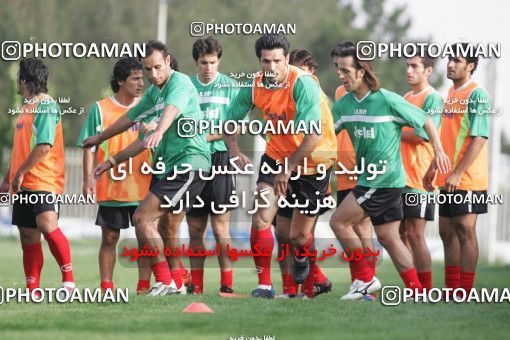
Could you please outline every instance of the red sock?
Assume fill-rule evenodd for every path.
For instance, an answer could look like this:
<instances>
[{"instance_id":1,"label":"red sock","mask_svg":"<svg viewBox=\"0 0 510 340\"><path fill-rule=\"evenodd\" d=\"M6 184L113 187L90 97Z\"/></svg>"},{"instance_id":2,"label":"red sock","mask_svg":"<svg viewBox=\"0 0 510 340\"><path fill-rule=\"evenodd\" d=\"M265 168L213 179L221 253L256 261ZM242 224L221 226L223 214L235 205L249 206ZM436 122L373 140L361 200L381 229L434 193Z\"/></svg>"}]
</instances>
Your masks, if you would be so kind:
<instances>
[{"instance_id":1,"label":"red sock","mask_svg":"<svg viewBox=\"0 0 510 340\"><path fill-rule=\"evenodd\" d=\"M314 298L314 293L313 286L316 281L315 272L316 271L315 266L316 259L315 258L311 258L310 268L310 272L309 274L304 281L301 287L301 292L304 294L309 298Z\"/></svg>"},{"instance_id":2,"label":"red sock","mask_svg":"<svg viewBox=\"0 0 510 340\"><path fill-rule=\"evenodd\" d=\"M459 287L460 283L460 270L461 270L460 266L445 265L445 287L447 288L451 288L455 289Z\"/></svg>"},{"instance_id":3,"label":"red sock","mask_svg":"<svg viewBox=\"0 0 510 340\"><path fill-rule=\"evenodd\" d=\"M323 273L321 269L318 264L315 264L314 269L315 269L314 273L315 277L315 283L316 283L320 284L326 282L324 281L328 280L326 276Z\"/></svg>"},{"instance_id":4,"label":"red sock","mask_svg":"<svg viewBox=\"0 0 510 340\"><path fill-rule=\"evenodd\" d=\"M250 237L250 242L252 251L256 252L254 247L257 245L261 253L268 253L272 254L274 246L274 239L272 234L271 227L261 230L256 230L252 225ZM261 285L271 285L271 260L272 256L254 256L254 260L257 271L258 277L258 283Z\"/></svg>"},{"instance_id":5,"label":"red sock","mask_svg":"<svg viewBox=\"0 0 510 340\"><path fill-rule=\"evenodd\" d=\"M166 285L168 285L171 283L172 279L171 273L166 260L164 260L157 263L151 265L151 268L154 274L156 282L160 282Z\"/></svg>"},{"instance_id":6,"label":"red sock","mask_svg":"<svg viewBox=\"0 0 510 340\"><path fill-rule=\"evenodd\" d=\"M183 277L189 274L188 270L187 270L182 261L183 260L179 260L179 267L181 271L181 276L183 276Z\"/></svg>"},{"instance_id":7,"label":"red sock","mask_svg":"<svg viewBox=\"0 0 510 340\"><path fill-rule=\"evenodd\" d=\"M42 249L42 245L40 242L35 244L28 244L22 245L23 255L23 263L26 281L27 288L31 290L40 287L40 276L44 261L43 253Z\"/></svg>"},{"instance_id":8,"label":"red sock","mask_svg":"<svg viewBox=\"0 0 510 340\"><path fill-rule=\"evenodd\" d=\"M114 289L114 285L113 282L109 281L101 281L101 290L104 292L109 289L111 291L115 290Z\"/></svg>"},{"instance_id":9,"label":"red sock","mask_svg":"<svg viewBox=\"0 0 510 340\"><path fill-rule=\"evenodd\" d=\"M351 272L351 282L352 282L357 279L366 282L370 282L372 279L374 275L373 276L373 271L368 262L365 258L361 258L363 259L349 261L349 264Z\"/></svg>"},{"instance_id":10,"label":"red sock","mask_svg":"<svg viewBox=\"0 0 510 340\"><path fill-rule=\"evenodd\" d=\"M203 292L203 282L204 270L202 269L191 269L192 282L194 286L194 293L197 294L202 294Z\"/></svg>"},{"instance_id":11,"label":"red sock","mask_svg":"<svg viewBox=\"0 0 510 340\"><path fill-rule=\"evenodd\" d=\"M181 269L177 269L175 270L171 270L171 276L175 283L177 288L181 288L183 284L182 275Z\"/></svg>"},{"instance_id":12,"label":"red sock","mask_svg":"<svg viewBox=\"0 0 510 340\"><path fill-rule=\"evenodd\" d=\"M294 282L293 275L291 274L286 273L282 273L282 289L284 294L293 295L297 295L298 291L298 287L299 285Z\"/></svg>"},{"instance_id":13,"label":"red sock","mask_svg":"<svg viewBox=\"0 0 510 340\"><path fill-rule=\"evenodd\" d=\"M230 288L232 288L233 284L233 270L230 270L226 271L221 271L221 283L220 281L221 286L226 286Z\"/></svg>"},{"instance_id":14,"label":"red sock","mask_svg":"<svg viewBox=\"0 0 510 340\"><path fill-rule=\"evenodd\" d=\"M421 284L424 289L428 290L432 289L432 274L429 270L428 272L419 272L417 273Z\"/></svg>"},{"instance_id":15,"label":"red sock","mask_svg":"<svg viewBox=\"0 0 510 340\"><path fill-rule=\"evenodd\" d=\"M406 271L400 273L400 275L406 287L406 288L417 289L421 291L423 287L422 286L418 277L417 273L416 268L412 268Z\"/></svg>"},{"instance_id":16,"label":"red sock","mask_svg":"<svg viewBox=\"0 0 510 340\"><path fill-rule=\"evenodd\" d=\"M68 240L59 227L44 236L49 246L51 252L55 258L60 267L62 275L62 282L74 282L73 272L72 267L71 258L71 254Z\"/></svg>"},{"instance_id":17,"label":"red sock","mask_svg":"<svg viewBox=\"0 0 510 340\"><path fill-rule=\"evenodd\" d=\"M138 280L137 289L136 289L138 294L144 291L145 290L150 288L150 280Z\"/></svg>"},{"instance_id":18,"label":"red sock","mask_svg":"<svg viewBox=\"0 0 510 340\"><path fill-rule=\"evenodd\" d=\"M468 295L473 287L475 275L475 272L467 272L461 271L460 274L460 283L459 288L461 288L465 290Z\"/></svg>"}]
</instances>

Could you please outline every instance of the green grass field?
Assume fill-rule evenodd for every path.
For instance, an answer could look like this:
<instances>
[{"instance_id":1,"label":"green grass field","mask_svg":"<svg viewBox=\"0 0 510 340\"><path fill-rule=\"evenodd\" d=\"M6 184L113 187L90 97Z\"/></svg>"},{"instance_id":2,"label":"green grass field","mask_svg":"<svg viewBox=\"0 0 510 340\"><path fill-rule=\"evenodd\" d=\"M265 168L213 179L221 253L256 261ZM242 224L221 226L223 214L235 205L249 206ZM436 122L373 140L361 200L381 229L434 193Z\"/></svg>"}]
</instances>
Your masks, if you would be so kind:
<instances>
[{"instance_id":1,"label":"green grass field","mask_svg":"<svg viewBox=\"0 0 510 340\"><path fill-rule=\"evenodd\" d=\"M461 338L506 339L510 333L510 304L468 304L442 303L434 304L410 303L394 307L387 307L378 302L344 302L339 299L348 287L349 274L347 269L325 268L324 272L334 282L333 292L311 300L263 300L248 298L228 299L217 296L219 272L216 268L207 269L205 279L205 294L201 296L167 296L156 298L138 297L134 294L137 277L136 269L117 265L115 273L115 283L117 287L129 287L132 293L128 304L19 304L13 303L0 305L0 339L34 338L38 339L77 338L147 339L151 338L204 339L255 338L264 339L264 335L275 336L275 339L353 339L357 338L372 339L414 339ZM99 285L97 262L98 240L72 241L73 265L78 286L95 288ZM2 260L0 267L0 287L24 287L21 253L17 240L3 237L0 241ZM480 265L476 279L476 287L510 287L510 268L503 266L490 266ZM256 285L256 274L250 263L246 263L234 272L234 287L238 293L249 293ZM60 274L53 258L46 245L44 245L45 261L42 277L42 287L60 287ZM378 269L378 276L385 285L402 284L390 261L385 261ZM214 314L190 314L181 312L191 302L204 302L214 310ZM434 266L434 284L438 287L442 286L442 264L437 262ZM278 292L282 287L276 262L273 267L273 280Z\"/></svg>"}]
</instances>

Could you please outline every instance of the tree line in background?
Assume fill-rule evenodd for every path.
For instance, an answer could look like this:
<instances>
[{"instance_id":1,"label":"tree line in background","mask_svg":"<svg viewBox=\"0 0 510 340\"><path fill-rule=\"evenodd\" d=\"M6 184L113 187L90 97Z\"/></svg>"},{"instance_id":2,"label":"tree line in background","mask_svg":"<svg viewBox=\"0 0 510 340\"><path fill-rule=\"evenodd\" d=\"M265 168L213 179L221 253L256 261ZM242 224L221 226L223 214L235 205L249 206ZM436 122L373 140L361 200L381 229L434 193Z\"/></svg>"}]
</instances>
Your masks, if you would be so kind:
<instances>
[{"instance_id":1,"label":"tree line in background","mask_svg":"<svg viewBox=\"0 0 510 340\"><path fill-rule=\"evenodd\" d=\"M296 34L288 37L292 48L307 48L314 54L319 65L317 75L325 92L332 98L339 81L331 65L330 52L338 41L347 40L357 41L362 40L389 41L430 40L430 37L408 37L411 21L406 15L405 5L388 10L384 0L343 1L333 0L324 0L317 2L302 0L276 1L272 0L248 1L224 0L219 1L197 0L193 1L168 0L167 44L171 52L178 60L181 72L191 75L196 74L196 67L191 55L192 44L196 38L189 34L190 22L199 21L209 23L296 23ZM156 38L158 1L116 0L28 0L24 1L0 0L0 41L13 40L24 42L43 42L124 43L141 42ZM86 113L94 102L110 94L109 80L115 59L77 59L60 57L43 59L50 69L49 92L53 97L69 97L73 107L84 107ZM254 51L255 35L216 35L222 44L224 52L220 70L227 75L231 72L255 72L259 67ZM0 111L0 148L12 146L14 119L7 111L21 104L21 98L16 95L16 82L17 62L7 62L2 60L0 70ZM385 88L402 94L408 90L403 60L376 60L374 67ZM74 145L86 115L63 115L65 145ZM440 76L432 79L435 86L439 86ZM5 165L0 164L0 171Z\"/></svg>"}]
</instances>

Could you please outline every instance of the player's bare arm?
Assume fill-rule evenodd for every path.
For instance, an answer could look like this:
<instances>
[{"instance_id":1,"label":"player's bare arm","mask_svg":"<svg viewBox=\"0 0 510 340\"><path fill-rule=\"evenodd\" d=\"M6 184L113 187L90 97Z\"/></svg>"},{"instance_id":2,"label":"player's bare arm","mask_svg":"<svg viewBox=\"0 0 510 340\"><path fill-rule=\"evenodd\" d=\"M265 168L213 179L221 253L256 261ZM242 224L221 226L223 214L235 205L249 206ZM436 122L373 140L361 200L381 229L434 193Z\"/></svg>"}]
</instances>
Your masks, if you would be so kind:
<instances>
[{"instance_id":1,"label":"player's bare arm","mask_svg":"<svg viewBox=\"0 0 510 340\"><path fill-rule=\"evenodd\" d=\"M82 191L83 195L95 194L95 181L93 177L94 160L95 156L94 152L89 148L83 148L83 182Z\"/></svg>"},{"instance_id":2,"label":"player's bare arm","mask_svg":"<svg viewBox=\"0 0 510 340\"><path fill-rule=\"evenodd\" d=\"M108 160L96 166L94 170L94 176L96 180L99 179L102 173L108 170L117 164L123 162L132 157L136 156L146 149L142 140L137 139L121 152L113 156Z\"/></svg>"},{"instance_id":3,"label":"player's bare arm","mask_svg":"<svg viewBox=\"0 0 510 340\"><path fill-rule=\"evenodd\" d=\"M128 118L127 113L119 118L116 122L101 133L91 137L85 139L82 144L84 148L88 148L96 146L109 139L125 131L135 124L135 122L133 122Z\"/></svg>"},{"instance_id":4,"label":"player's bare arm","mask_svg":"<svg viewBox=\"0 0 510 340\"><path fill-rule=\"evenodd\" d=\"M0 186L0 193L7 193L9 190L10 183L9 182L10 166L9 164L9 168L8 168L6 173Z\"/></svg>"},{"instance_id":5,"label":"player's bare arm","mask_svg":"<svg viewBox=\"0 0 510 340\"><path fill-rule=\"evenodd\" d=\"M164 133L171 125L180 112L178 108L173 105L168 105L164 110L163 115L162 113L161 119L157 127L152 134L147 137L144 144L146 148L156 147L161 140Z\"/></svg>"},{"instance_id":6,"label":"player's bare arm","mask_svg":"<svg viewBox=\"0 0 510 340\"><path fill-rule=\"evenodd\" d=\"M440 139L439 134L434 124L433 120L429 117L427 117L424 126L424 128L429 138L434 151L434 158L433 162L435 165L436 169L443 173L447 173L451 170L451 165L450 161L444 151Z\"/></svg>"}]
</instances>

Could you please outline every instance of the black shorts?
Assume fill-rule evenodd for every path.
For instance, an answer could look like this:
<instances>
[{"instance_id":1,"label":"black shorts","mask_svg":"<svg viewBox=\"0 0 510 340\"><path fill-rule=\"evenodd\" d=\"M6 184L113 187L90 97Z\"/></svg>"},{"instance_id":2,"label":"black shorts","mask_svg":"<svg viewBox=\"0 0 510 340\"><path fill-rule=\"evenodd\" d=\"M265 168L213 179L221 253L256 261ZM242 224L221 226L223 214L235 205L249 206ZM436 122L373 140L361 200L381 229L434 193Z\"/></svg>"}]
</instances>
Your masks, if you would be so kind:
<instances>
[{"instance_id":1,"label":"black shorts","mask_svg":"<svg viewBox=\"0 0 510 340\"><path fill-rule=\"evenodd\" d=\"M36 217L38 214L48 211L53 211L57 212L57 218L59 217L60 203L57 202L53 203L55 199L47 199L47 196L56 195L46 191L22 191L17 194L20 197L14 201L12 212L12 224L20 227L37 228ZM27 202L21 201L26 199L27 199Z\"/></svg>"},{"instance_id":2,"label":"black shorts","mask_svg":"<svg viewBox=\"0 0 510 340\"><path fill-rule=\"evenodd\" d=\"M133 225L133 216L137 206L131 206L115 207L103 206L99 206L95 224L102 227L107 227L117 229L124 229L129 228L131 220L131 225Z\"/></svg>"},{"instance_id":3,"label":"black shorts","mask_svg":"<svg viewBox=\"0 0 510 340\"><path fill-rule=\"evenodd\" d=\"M440 194L448 197L445 197L445 202L440 202L439 207L439 215L443 217L451 217L473 213L478 214L487 213L488 209L487 198L487 190L479 191L457 190L453 192L447 192L443 190L440 190ZM470 199L465 198L470 195ZM455 203L456 200L462 201ZM464 201L468 200L468 202Z\"/></svg>"},{"instance_id":4,"label":"black shorts","mask_svg":"<svg viewBox=\"0 0 510 340\"><path fill-rule=\"evenodd\" d=\"M207 181L199 197L204 201L204 207L198 208L193 208L186 214L189 216L198 217L210 214L215 215L211 208L211 204L214 203L216 209L220 207L220 205L227 204L231 204L230 198L235 194L231 193L236 190L236 177L232 174L216 174L211 180ZM228 170L234 170L229 160L228 152L217 152L211 155L212 165L213 167L224 169L226 166ZM228 207L227 211L235 209L232 207Z\"/></svg>"},{"instance_id":5,"label":"black shorts","mask_svg":"<svg viewBox=\"0 0 510 340\"><path fill-rule=\"evenodd\" d=\"M171 210L181 210L185 212L188 212L196 201L197 196L199 196L203 189L206 183L206 181L200 178L199 171L192 170L186 173L177 175L171 181L166 178L174 175L171 173L167 174L163 179L156 179L149 188L150 192L156 196L160 200L162 208L168 208Z\"/></svg>"},{"instance_id":6,"label":"black shorts","mask_svg":"<svg viewBox=\"0 0 510 340\"><path fill-rule=\"evenodd\" d=\"M402 194L403 206L403 212L404 218L419 218L424 219L428 221L434 221L435 209L436 204L430 200L426 200L426 197L431 194L419 193L410 192ZM422 197L422 199L419 198Z\"/></svg>"},{"instance_id":7,"label":"black shorts","mask_svg":"<svg viewBox=\"0 0 510 340\"><path fill-rule=\"evenodd\" d=\"M395 221L400 221L403 219L402 202L402 188L371 188L357 185L352 191L358 203L369 215L373 225L375 226Z\"/></svg>"},{"instance_id":8,"label":"black shorts","mask_svg":"<svg viewBox=\"0 0 510 340\"><path fill-rule=\"evenodd\" d=\"M289 180L287 188L287 196L290 203L294 203L296 199L299 204L303 204L307 199L309 203L308 208L301 213L308 216L317 216L328 210L327 208L322 208L317 212L313 213L313 211L317 210L318 202L323 202L325 198L329 195L328 191L331 168L327 170L327 174L324 179L316 179L322 174L306 175L302 175L297 179L293 180ZM270 184L274 184L275 174L263 174L259 167L259 175L256 183L265 182ZM265 162L272 169L277 171L279 167L275 160L274 160L265 154L261 158L260 166L261 168ZM285 208L280 211L280 207L277 212L282 216L289 218L292 218L293 209L289 208ZM296 195L295 199L290 197L294 194Z\"/></svg>"},{"instance_id":9,"label":"black shorts","mask_svg":"<svg viewBox=\"0 0 510 340\"><path fill-rule=\"evenodd\" d=\"M346 189L344 190L338 190L337 193L337 208L341 203L347 196L352 190L353 189Z\"/></svg>"}]
</instances>

